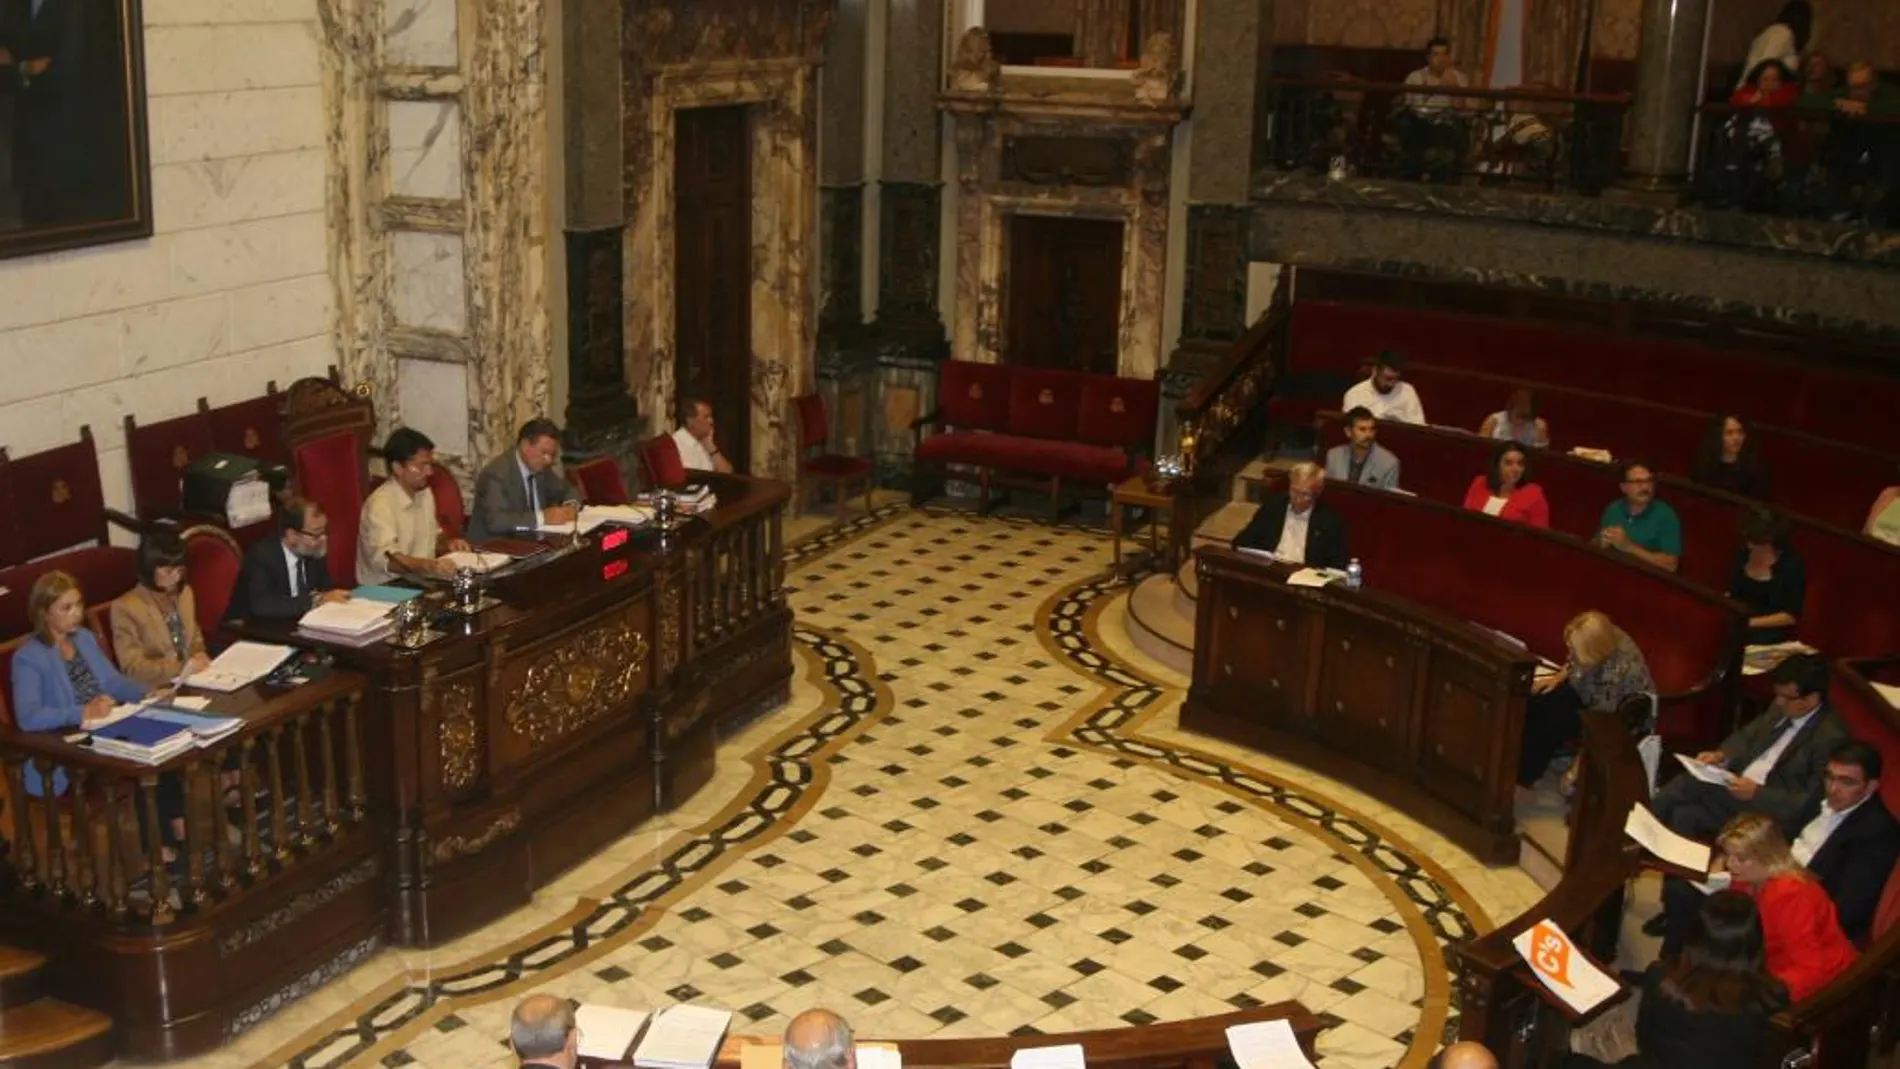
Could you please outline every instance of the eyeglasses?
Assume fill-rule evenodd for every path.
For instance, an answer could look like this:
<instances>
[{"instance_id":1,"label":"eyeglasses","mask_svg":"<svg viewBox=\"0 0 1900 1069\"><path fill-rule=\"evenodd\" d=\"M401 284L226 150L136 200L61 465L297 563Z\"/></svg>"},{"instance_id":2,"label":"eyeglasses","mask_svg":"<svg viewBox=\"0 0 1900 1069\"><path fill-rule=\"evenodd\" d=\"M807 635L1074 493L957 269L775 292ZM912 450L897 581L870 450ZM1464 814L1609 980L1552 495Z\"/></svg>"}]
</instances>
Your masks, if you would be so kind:
<instances>
[{"instance_id":1,"label":"eyeglasses","mask_svg":"<svg viewBox=\"0 0 1900 1069\"><path fill-rule=\"evenodd\" d=\"M328 533L327 529L318 531L313 531L297 529L297 533L309 538L321 540L327 538Z\"/></svg>"}]
</instances>

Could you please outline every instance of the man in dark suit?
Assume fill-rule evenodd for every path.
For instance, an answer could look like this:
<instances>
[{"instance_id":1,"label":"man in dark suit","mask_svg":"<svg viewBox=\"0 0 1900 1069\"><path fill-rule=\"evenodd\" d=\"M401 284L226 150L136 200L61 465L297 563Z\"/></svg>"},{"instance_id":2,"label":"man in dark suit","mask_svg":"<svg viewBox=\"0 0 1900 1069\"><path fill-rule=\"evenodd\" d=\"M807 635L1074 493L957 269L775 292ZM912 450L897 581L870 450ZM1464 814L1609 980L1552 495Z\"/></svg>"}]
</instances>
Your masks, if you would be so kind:
<instances>
[{"instance_id":1,"label":"man in dark suit","mask_svg":"<svg viewBox=\"0 0 1900 1069\"><path fill-rule=\"evenodd\" d=\"M515 449L485 465L477 477L467 536L472 543L493 538L532 535L539 526L570 524L577 518L576 493L553 468L559 453L560 428L548 419L529 420L520 431Z\"/></svg>"},{"instance_id":2,"label":"man in dark suit","mask_svg":"<svg viewBox=\"0 0 1900 1069\"><path fill-rule=\"evenodd\" d=\"M226 619L295 621L317 605L349 599L349 591L333 589L325 558L328 544L328 518L315 502L293 497L277 511L278 538L258 541L246 552L243 566L227 610Z\"/></svg>"},{"instance_id":3,"label":"man in dark suit","mask_svg":"<svg viewBox=\"0 0 1900 1069\"><path fill-rule=\"evenodd\" d=\"M1349 562L1344 518L1319 503L1325 481L1323 470L1317 464L1302 462L1291 469L1287 491L1266 497L1250 522L1234 540L1235 548L1263 550L1284 561L1321 567L1344 568Z\"/></svg>"},{"instance_id":4,"label":"man in dark suit","mask_svg":"<svg viewBox=\"0 0 1900 1069\"><path fill-rule=\"evenodd\" d=\"M1697 755L1696 760L1726 770L1737 778L1725 787L1683 774L1655 794L1651 807L1662 822L1684 836L1709 842L1732 815L1748 810L1771 816L1791 841L1803 827L1823 789L1828 757L1848 736L1834 712L1823 705L1829 677L1826 662L1817 655L1801 654L1787 658L1769 674L1776 700L1770 710L1733 732L1718 749Z\"/></svg>"},{"instance_id":5,"label":"man in dark suit","mask_svg":"<svg viewBox=\"0 0 1900 1069\"><path fill-rule=\"evenodd\" d=\"M1882 892L1900 852L1900 828L1879 795L1882 760L1880 752L1865 741L1851 740L1836 747L1829 756L1822 796L1809 810L1809 818L1791 844L1793 856L1817 878L1834 902L1843 932L1857 945L1866 945ZM1684 937L1703 896L1686 881L1671 877L1664 885L1664 957L1672 957Z\"/></svg>"}]
</instances>

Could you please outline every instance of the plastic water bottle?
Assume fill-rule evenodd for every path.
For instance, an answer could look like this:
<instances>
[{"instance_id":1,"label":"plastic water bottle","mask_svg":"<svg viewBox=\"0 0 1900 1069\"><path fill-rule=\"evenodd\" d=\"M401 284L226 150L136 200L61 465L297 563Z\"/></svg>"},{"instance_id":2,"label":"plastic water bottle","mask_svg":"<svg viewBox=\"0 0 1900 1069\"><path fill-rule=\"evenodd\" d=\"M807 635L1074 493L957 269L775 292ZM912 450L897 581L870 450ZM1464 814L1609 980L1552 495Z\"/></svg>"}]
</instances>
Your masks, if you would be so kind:
<instances>
[{"instance_id":1,"label":"plastic water bottle","mask_svg":"<svg viewBox=\"0 0 1900 1069\"><path fill-rule=\"evenodd\" d=\"M1363 581L1363 569L1359 558L1352 558L1346 569L1346 584L1349 589L1357 590L1361 588Z\"/></svg>"}]
</instances>

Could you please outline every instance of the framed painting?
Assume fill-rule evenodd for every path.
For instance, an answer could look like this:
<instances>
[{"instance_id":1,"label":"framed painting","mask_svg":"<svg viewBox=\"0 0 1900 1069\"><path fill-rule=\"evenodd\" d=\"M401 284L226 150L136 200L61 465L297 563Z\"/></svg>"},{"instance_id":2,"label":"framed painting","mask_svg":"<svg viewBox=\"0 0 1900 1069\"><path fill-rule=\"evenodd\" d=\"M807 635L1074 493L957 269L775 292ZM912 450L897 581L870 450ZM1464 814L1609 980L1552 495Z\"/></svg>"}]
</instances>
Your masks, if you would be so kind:
<instances>
[{"instance_id":1,"label":"framed painting","mask_svg":"<svg viewBox=\"0 0 1900 1069\"><path fill-rule=\"evenodd\" d=\"M149 157L145 99L141 0L0 0L0 258L147 237L152 233Z\"/></svg>"}]
</instances>

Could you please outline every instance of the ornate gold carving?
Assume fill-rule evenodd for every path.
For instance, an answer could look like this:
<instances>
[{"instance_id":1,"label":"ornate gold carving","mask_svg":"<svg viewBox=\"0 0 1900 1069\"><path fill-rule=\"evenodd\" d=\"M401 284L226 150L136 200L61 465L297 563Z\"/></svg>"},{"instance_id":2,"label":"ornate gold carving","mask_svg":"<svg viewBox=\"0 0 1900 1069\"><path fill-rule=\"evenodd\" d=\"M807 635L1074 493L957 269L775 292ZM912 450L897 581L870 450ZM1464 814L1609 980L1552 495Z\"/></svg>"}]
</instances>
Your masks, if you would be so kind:
<instances>
[{"instance_id":1,"label":"ornate gold carving","mask_svg":"<svg viewBox=\"0 0 1900 1069\"><path fill-rule=\"evenodd\" d=\"M980 400L984 395L982 387L980 383L972 383L967 392L968 397L973 400Z\"/></svg>"},{"instance_id":2,"label":"ornate gold carving","mask_svg":"<svg viewBox=\"0 0 1900 1069\"><path fill-rule=\"evenodd\" d=\"M243 443L247 451L253 451L260 447L262 443L261 434L253 427L245 427L243 435Z\"/></svg>"},{"instance_id":3,"label":"ornate gold carving","mask_svg":"<svg viewBox=\"0 0 1900 1069\"><path fill-rule=\"evenodd\" d=\"M55 505L64 504L71 500L72 496L70 487L66 480L56 478L51 487L51 500Z\"/></svg>"},{"instance_id":4,"label":"ornate gold carving","mask_svg":"<svg viewBox=\"0 0 1900 1069\"><path fill-rule=\"evenodd\" d=\"M182 445L176 445L172 453L172 463L175 469L184 469L189 463L189 454L187 449Z\"/></svg>"},{"instance_id":5,"label":"ornate gold carving","mask_svg":"<svg viewBox=\"0 0 1900 1069\"><path fill-rule=\"evenodd\" d=\"M537 745L551 741L603 716L632 697L649 650L647 636L633 628L625 615L589 627L564 643L538 655L519 687L509 697L505 717L512 730Z\"/></svg>"},{"instance_id":6,"label":"ornate gold carving","mask_svg":"<svg viewBox=\"0 0 1900 1069\"><path fill-rule=\"evenodd\" d=\"M1052 389L1044 388L1038 393L1038 404L1044 406L1049 406L1055 404L1055 398Z\"/></svg>"},{"instance_id":7,"label":"ornate gold carving","mask_svg":"<svg viewBox=\"0 0 1900 1069\"><path fill-rule=\"evenodd\" d=\"M459 836L452 836L435 843L431 851L431 858L438 863L443 863L480 853L502 837L518 829L522 818L520 809L511 809L498 816L481 835L466 839Z\"/></svg>"},{"instance_id":8,"label":"ornate gold carving","mask_svg":"<svg viewBox=\"0 0 1900 1069\"><path fill-rule=\"evenodd\" d=\"M470 683L459 683L445 688L438 697L438 725L441 777L443 785L452 790L463 790L475 781L480 771L480 730L474 714L474 686Z\"/></svg>"},{"instance_id":9,"label":"ornate gold carving","mask_svg":"<svg viewBox=\"0 0 1900 1069\"><path fill-rule=\"evenodd\" d=\"M662 587L659 602L659 673L668 678L678 668L681 658L681 593L677 581L667 580Z\"/></svg>"}]
</instances>

